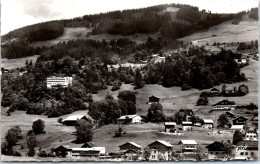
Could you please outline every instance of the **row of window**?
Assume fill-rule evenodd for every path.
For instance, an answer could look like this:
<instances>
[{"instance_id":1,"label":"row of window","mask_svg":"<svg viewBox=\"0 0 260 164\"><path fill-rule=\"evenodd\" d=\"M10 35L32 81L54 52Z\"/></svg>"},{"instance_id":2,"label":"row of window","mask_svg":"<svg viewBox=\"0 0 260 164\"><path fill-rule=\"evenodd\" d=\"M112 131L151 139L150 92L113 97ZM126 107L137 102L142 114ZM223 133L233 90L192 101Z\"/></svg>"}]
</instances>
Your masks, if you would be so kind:
<instances>
[{"instance_id":1,"label":"row of window","mask_svg":"<svg viewBox=\"0 0 260 164\"><path fill-rule=\"evenodd\" d=\"M249 154L249 152L241 152L240 155L243 155L248 156ZM254 152L251 152L251 156L254 155Z\"/></svg>"}]
</instances>

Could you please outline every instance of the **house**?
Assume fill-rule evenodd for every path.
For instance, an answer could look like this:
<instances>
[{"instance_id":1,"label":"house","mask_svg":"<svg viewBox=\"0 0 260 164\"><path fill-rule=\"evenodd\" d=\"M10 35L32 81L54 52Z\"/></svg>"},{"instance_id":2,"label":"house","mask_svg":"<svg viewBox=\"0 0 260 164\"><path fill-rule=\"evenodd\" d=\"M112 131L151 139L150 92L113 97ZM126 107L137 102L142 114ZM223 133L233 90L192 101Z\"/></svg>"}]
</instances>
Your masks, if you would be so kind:
<instances>
[{"instance_id":1,"label":"house","mask_svg":"<svg viewBox=\"0 0 260 164\"><path fill-rule=\"evenodd\" d=\"M123 151L130 150L141 151L142 147L142 146L139 145L134 142L130 141L128 142L127 142L119 146L120 150Z\"/></svg>"},{"instance_id":2,"label":"house","mask_svg":"<svg viewBox=\"0 0 260 164\"><path fill-rule=\"evenodd\" d=\"M160 100L160 98L153 95L150 97L149 98L149 103L159 102Z\"/></svg>"},{"instance_id":3,"label":"house","mask_svg":"<svg viewBox=\"0 0 260 164\"><path fill-rule=\"evenodd\" d=\"M62 87L64 88L70 86L68 85L72 85L72 79L74 79L70 76L61 75L57 75L55 76L47 77L47 88L55 88Z\"/></svg>"},{"instance_id":4,"label":"house","mask_svg":"<svg viewBox=\"0 0 260 164\"><path fill-rule=\"evenodd\" d=\"M59 145L61 146L56 147L58 148L53 149L54 154L58 157L66 157L67 155L70 156L71 154L72 149L67 146Z\"/></svg>"},{"instance_id":5,"label":"house","mask_svg":"<svg viewBox=\"0 0 260 164\"><path fill-rule=\"evenodd\" d=\"M237 107L236 106L234 101L230 101L226 99L227 100L223 100L213 105L212 104L212 109L215 110L233 110Z\"/></svg>"},{"instance_id":6,"label":"house","mask_svg":"<svg viewBox=\"0 0 260 164\"><path fill-rule=\"evenodd\" d=\"M206 147L208 150L208 160L223 160L227 158L228 156L228 154L226 154L226 150L225 145L221 142L215 141L215 142L208 145Z\"/></svg>"},{"instance_id":7,"label":"house","mask_svg":"<svg viewBox=\"0 0 260 164\"><path fill-rule=\"evenodd\" d=\"M165 133L169 133L173 131L171 130L174 130L176 125L176 122L166 122L164 123L165 127Z\"/></svg>"},{"instance_id":8,"label":"house","mask_svg":"<svg viewBox=\"0 0 260 164\"><path fill-rule=\"evenodd\" d=\"M75 126L76 125L78 120L84 120L88 121L88 118L84 115L72 115L70 116L65 119L61 121L63 125L70 126Z\"/></svg>"},{"instance_id":9,"label":"house","mask_svg":"<svg viewBox=\"0 0 260 164\"><path fill-rule=\"evenodd\" d=\"M125 151L123 152L125 153L123 153L125 157L126 155L127 159L132 160L142 160L142 152L140 151L130 149Z\"/></svg>"},{"instance_id":10,"label":"house","mask_svg":"<svg viewBox=\"0 0 260 164\"><path fill-rule=\"evenodd\" d=\"M234 152L235 154L234 160L254 160L258 159L258 141L241 141L237 143L237 147L236 147Z\"/></svg>"},{"instance_id":11,"label":"house","mask_svg":"<svg viewBox=\"0 0 260 164\"><path fill-rule=\"evenodd\" d=\"M235 63L242 64L246 64L247 63L247 59L242 57L241 58L237 58L233 59L237 62Z\"/></svg>"},{"instance_id":12,"label":"house","mask_svg":"<svg viewBox=\"0 0 260 164\"><path fill-rule=\"evenodd\" d=\"M244 125L232 125L230 129L234 131L236 130L243 131L244 129Z\"/></svg>"},{"instance_id":13,"label":"house","mask_svg":"<svg viewBox=\"0 0 260 164\"><path fill-rule=\"evenodd\" d=\"M227 117L234 118L235 116L235 114L229 111L226 112Z\"/></svg>"},{"instance_id":14,"label":"house","mask_svg":"<svg viewBox=\"0 0 260 164\"><path fill-rule=\"evenodd\" d=\"M248 129L250 130L246 130L244 137L243 135L243 140L252 141L257 141L258 139L258 135L256 130L254 129Z\"/></svg>"},{"instance_id":15,"label":"house","mask_svg":"<svg viewBox=\"0 0 260 164\"><path fill-rule=\"evenodd\" d=\"M184 131L188 131L192 130L192 124L193 126L192 122L186 121L182 121L182 127Z\"/></svg>"},{"instance_id":16,"label":"house","mask_svg":"<svg viewBox=\"0 0 260 164\"><path fill-rule=\"evenodd\" d=\"M138 124L142 123L142 117L139 116L134 114L135 115L128 115L120 116L122 117L118 118L118 121L117 119L118 123L122 124L126 124L130 123L134 124Z\"/></svg>"},{"instance_id":17,"label":"house","mask_svg":"<svg viewBox=\"0 0 260 164\"><path fill-rule=\"evenodd\" d=\"M219 94L219 90L217 88L213 88L210 90L211 94Z\"/></svg>"},{"instance_id":18,"label":"house","mask_svg":"<svg viewBox=\"0 0 260 164\"><path fill-rule=\"evenodd\" d=\"M225 95L232 95L236 92L234 90L225 90Z\"/></svg>"},{"instance_id":19,"label":"house","mask_svg":"<svg viewBox=\"0 0 260 164\"><path fill-rule=\"evenodd\" d=\"M94 142L87 142L80 147L82 148L90 148L95 147Z\"/></svg>"},{"instance_id":20,"label":"house","mask_svg":"<svg viewBox=\"0 0 260 164\"><path fill-rule=\"evenodd\" d=\"M242 116L240 116L234 119L233 120L233 125L245 125L246 124L248 119Z\"/></svg>"},{"instance_id":21,"label":"house","mask_svg":"<svg viewBox=\"0 0 260 164\"><path fill-rule=\"evenodd\" d=\"M205 128L212 129L214 126L213 120L211 119L203 119L203 127Z\"/></svg>"},{"instance_id":22,"label":"house","mask_svg":"<svg viewBox=\"0 0 260 164\"><path fill-rule=\"evenodd\" d=\"M179 143L180 146L181 144L181 153L189 153L187 154L195 153L197 149L197 142L194 140L181 140Z\"/></svg>"},{"instance_id":23,"label":"house","mask_svg":"<svg viewBox=\"0 0 260 164\"><path fill-rule=\"evenodd\" d=\"M93 147L91 148L73 148L72 151L72 157L78 158L85 157L96 159L97 159L101 156L99 155L104 155L105 153L105 147Z\"/></svg>"},{"instance_id":24,"label":"house","mask_svg":"<svg viewBox=\"0 0 260 164\"><path fill-rule=\"evenodd\" d=\"M150 155L149 160L152 161L157 161L161 159L159 158L163 158L165 161L169 160L169 155L173 150L173 145L172 145L169 143L165 141L159 140L157 140L148 145L148 147L150 150Z\"/></svg>"}]
</instances>

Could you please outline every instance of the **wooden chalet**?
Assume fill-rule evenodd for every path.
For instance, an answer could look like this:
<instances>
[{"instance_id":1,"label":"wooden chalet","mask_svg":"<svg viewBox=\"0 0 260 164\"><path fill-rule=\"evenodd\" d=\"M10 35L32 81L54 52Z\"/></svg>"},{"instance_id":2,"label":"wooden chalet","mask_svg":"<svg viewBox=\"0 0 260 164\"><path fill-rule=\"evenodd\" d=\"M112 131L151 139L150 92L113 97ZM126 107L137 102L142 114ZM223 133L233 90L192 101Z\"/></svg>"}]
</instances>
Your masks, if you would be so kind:
<instances>
[{"instance_id":1,"label":"wooden chalet","mask_svg":"<svg viewBox=\"0 0 260 164\"><path fill-rule=\"evenodd\" d=\"M228 154L226 154L226 150L225 145L221 142L215 141L215 142L208 145L206 147L208 150L208 160L223 160L227 158Z\"/></svg>"},{"instance_id":2,"label":"wooden chalet","mask_svg":"<svg viewBox=\"0 0 260 164\"><path fill-rule=\"evenodd\" d=\"M159 156L162 154L166 161L169 160L169 155L170 153L173 149L173 145L172 145L169 143L165 141L159 140L157 140L155 141L148 145L148 146L150 150L150 155L149 160L152 161L157 161L159 160Z\"/></svg>"},{"instance_id":3,"label":"wooden chalet","mask_svg":"<svg viewBox=\"0 0 260 164\"><path fill-rule=\"evenodd\" d=\"M153 96L149 97L149 103L159 102L160 100L160 98L156 96L152 95Z\"/></svg>"},{"instance_id":4,"label":"wooden chalet","mask_svg":"<svg viewBox=\"0 0 260 164\"><path fill-rule=\"evenodd\" d=\"M130 150L141 151L142 150L142 146L139 145L134 142L130 141L128 142L127 142L119 146L121 152L122 151Z\"/></svg>"},{"instance_id":5,"label":"wooden chalet","mask_svg":"<svg viewBox=\"0 0 260 164\"><path fill-rule=\"evenodd\" d=\"M62 120L62 124L68 126L75 126L76 125L78 120L84 120L88 121L88 118L84 115L72 115L66 118L67 119Z\"/></svg>"},{"instance_id":6,"label":"wooden chalet","mask_svg":"<svg viewBox=\"0 0 260 164\"><path fill-rule=\"evenodd\" d=\"M65 157L70 154L71 154L72 149L66 146L60 145L60 146L54 149L53 150L53 151L57 157Z\"/></svg>"},{"instance_id":7,"label":"wooden chalet","mask_svg":"<svg viewBox=\"0 0 260 164\"><path fill-rule=\"evenodd\" d=\"M245 125L246 124L248 119L243 116L240 116L234 119L233 120L233 125Z\"/></svg>"},{"instance_id":8,"label":"wooden chalet","mask_svg":"<svg viewBox=\"0 0 260 164\"><path fill-rule=\"evenodd\" d=\"M213 105L212 104L212 109L215 110L233 110L237 107L236 106L234 101L230 101L226 99L224 100L223 100Z\"/></svg>"}]
</instances>

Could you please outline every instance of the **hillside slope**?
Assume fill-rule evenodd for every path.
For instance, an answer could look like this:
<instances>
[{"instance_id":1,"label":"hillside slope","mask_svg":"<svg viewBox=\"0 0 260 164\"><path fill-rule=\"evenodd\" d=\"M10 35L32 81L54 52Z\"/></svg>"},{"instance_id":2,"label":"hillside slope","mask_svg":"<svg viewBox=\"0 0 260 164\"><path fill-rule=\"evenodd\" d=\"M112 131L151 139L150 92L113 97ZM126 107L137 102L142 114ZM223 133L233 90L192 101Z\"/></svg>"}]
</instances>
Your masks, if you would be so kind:
<instances>
[{"instance_id":1,"label":"hillside slope","mask_svg":"<svg viewBox=\"0 0 260 164\"><path fill-rule=\"evenodd\" d=\"M232 24L232 21L227 21L220 24L212 27L209 29L201 32L197 32L191 35L184 37L178 40L187 41L191 41L196 44L199 45L205 45L208 41L209 45L215 42L248 42L254 40L258 40L258 21L255 20L251 18L248 18L248 15L244 15L242 20L238 25Z\"/></svg>"}]
</instances>

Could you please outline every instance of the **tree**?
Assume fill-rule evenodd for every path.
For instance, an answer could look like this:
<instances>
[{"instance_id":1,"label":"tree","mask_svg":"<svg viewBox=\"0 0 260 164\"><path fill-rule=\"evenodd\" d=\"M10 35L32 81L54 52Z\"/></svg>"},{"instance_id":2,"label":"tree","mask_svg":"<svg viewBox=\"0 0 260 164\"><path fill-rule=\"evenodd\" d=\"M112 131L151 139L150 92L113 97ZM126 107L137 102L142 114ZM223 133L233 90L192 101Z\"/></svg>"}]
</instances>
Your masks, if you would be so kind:
<instances>
[{"instance_id":1,"label":"tree","mask_svg":"<svg viewBox=\"0 0 260 164\"><path fill-rule=\"evenodd\" d=\"M206 157L205 152L203 152L203 149L199 144L196 149L196 161L200 161L204 158Z\"/></svg>"},{"instance_id":2,"label":"tree","mask_svg":"<svg viewBox=\"0 0 260 164\"><path fill-rule=\"evenodd\" d=\"M6 141L9 147L10 146L14 146L18 140L16 132L12 131L13 130L8 130L8 131L5 136Z\"/></svg>"},{"instance_id":3,"label":"tree","mask_svg":"<svg viewBox=\"0 0 260 164\"><path fill-rule=\"evenodd\" d=\"M142 88L143 86L143 79L142 74L141 74L139 69L136 69L135 80L135 87L136 85L135 89Z\"/></svg>"},{"instance_id":4,"label":"tree","mask_svg":"<svg viewBox=\"0 0 260 164\"><path fill-rule=\"evenodd\" d=\"M204 97L200 97L197 102L197 105L207 105L208 103L208 97L205 95Z\"/></svg>"},{"instance_id":5,"label":"tree","mask_svg":"<svg viewBox=\"0 0 260 164\"><path fill-rule=\"evenodd\" d=\"M218 123L218 127L220 127L224 128L226 124L229 128L230 125L231 127L231 125L228 119L226 114L224 113L220 115L217 121Z\"/></svg>"},{"instance_id":6,"label":"tree","mask_svg":"<svg viewBox=\"0 0 260 164\"><path fill-rule=\"evenodd\" d=\"M128 90L123 91L119 92L118 97L120 99L124 101L132 101L135 105L136 101L136 97L135 92Z\"/></svg>"},{"instance_id":7,"label":"tree","mask_svg":"<svg viewBox=\"0 0 260 164\"><path fill-rule=\"evenodd\" d=\"M148 121L153 122L161 122L165 120L165 116L164 114L162 105L159 103L152 103L149 109L148 108L148 113L147 115Z\"/></svg>"},{"instance_id":8,"label":"tree","mask_svg":"<svg viewBox=\"0 0 260 164\"><path fill-rule=\"evenodd\" d=\"M31 131L29 131L26 139L27 142L27 146L29 150L28 152L28 156L34 156L35 154L35 149L33 149L37 146L37 142L35 134Z\"/></svg>"},{"instance_id":9,"label":"tree","mask_svg":"<svg viewBox=\"0 0 260 164\"><path fill-rule=\"evenodd\" d=\"M92 127L93 128L91 123L84 120L79 120L77 121L76 130L76 141L80 143L88 142L92 140L93 136L93 131Z\"/></svg>"},{"instance_id":10,"label":"tree","mask_svg":"<svg viewBox=\"0 0 260 164\"><path fill-rule=\"evenodd\" d=\"M149 160L151 153L151 152L148 146L146 147L145 147L142 155L145 160L148 161L149 161Z\"/></svg>"},{"instance_id":11,"label":"tree","mask_svg":"<svg viewBox=\"0 0 260 164\"><path fill-rule=\"evenodd\" d=\"M239 86L238 90L238 94L241 96L243 96L249 93L249 89L247 85L243 84Z\"/></svg>"},{"instance_id":12,"label":"tree","mask_svg":"<svg viewBox=\"0 0 260 164\"><path fill-rule=\"evenodd\" d=\"M42 119L37 119L39 120L34 121L32 127L32 129L35 134L36 135L44 133L45 131L44 132L45 125L44 121L40 120Z\"/></svg>"},{"instance_id":13,"label":"tree","mask_svg":"<svg viewBox=\"0 0 260 164\"><path fill-rule=\"evenodd\" d=\"M233 143L235 146L238 142L243 140L243 133L237 130L236 130L233 135Z\"/></svg>"}]
</instances>

